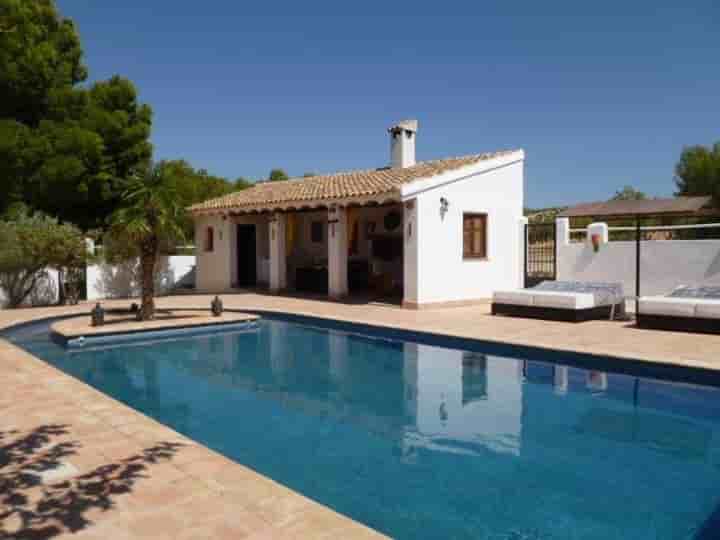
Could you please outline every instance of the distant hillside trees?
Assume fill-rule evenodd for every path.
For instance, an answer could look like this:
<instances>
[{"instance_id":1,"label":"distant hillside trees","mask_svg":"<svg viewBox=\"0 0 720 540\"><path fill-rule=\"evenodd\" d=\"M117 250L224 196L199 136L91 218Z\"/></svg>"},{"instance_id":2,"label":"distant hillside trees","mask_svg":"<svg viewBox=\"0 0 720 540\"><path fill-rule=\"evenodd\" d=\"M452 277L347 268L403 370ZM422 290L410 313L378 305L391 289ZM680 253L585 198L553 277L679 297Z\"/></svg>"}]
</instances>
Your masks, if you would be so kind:
<instances>
[{"instance_id":1,"label":"distant hillside trees","mask_svg":"<svg viewBox=\"0 0 720 540\"><path fill-rule=\"evenodd\" d=\"M542 208L538 209L528 208L524 208L524 214L528 219L528 223L550 223L554 222L558 214L562 211L566 209L566 207L551 207L547 208Z\"/></svg>"},{"instance_id":2,"label":"distant hillside trees","mask_svg":"<svg viewBox=\"0 0 720 540\"><path fill-rule=\"evenodd\" d=\"M234 182L234 189L235 191L239 191L247 188L252 186L253 184L250 180L242 176L237 178Z\"/></svg>"},{"instance_id":3,"label":"distant hillside trees","mask_svg":"<svg viewBox=\"0 0 720 540\"><path fill-rule=\"evenodd\" d=\"M268 178L269 181L281 181L288 180L289 176L286 171L280 168L276 168L271 170Z\"/></svg>"},{"instance_id":4,"label":"distant hillside trees","mask_svg":"<svg viewBox=\"0 0 720 540\"><path fill-rule=\"evenodd\" d=\"M645 193L636 189L631 186L627 185L620 190L618 190L610 200L614 201L621 200L644 200L648 198Z\"/></svg>"},{"instance_id":5,"label":"distant hillside trees","mask_svg":"<svg viewBox=\"0 0 720 540\"><path fill-rule=\"evenodd\" d=\"M692 196L711 195L716 205L720 205L720 142L716 142L712 147L700 146L693 146L684 148L675 169L675 181L677 189L677 195Z\"/></svg>"}]
</instances>

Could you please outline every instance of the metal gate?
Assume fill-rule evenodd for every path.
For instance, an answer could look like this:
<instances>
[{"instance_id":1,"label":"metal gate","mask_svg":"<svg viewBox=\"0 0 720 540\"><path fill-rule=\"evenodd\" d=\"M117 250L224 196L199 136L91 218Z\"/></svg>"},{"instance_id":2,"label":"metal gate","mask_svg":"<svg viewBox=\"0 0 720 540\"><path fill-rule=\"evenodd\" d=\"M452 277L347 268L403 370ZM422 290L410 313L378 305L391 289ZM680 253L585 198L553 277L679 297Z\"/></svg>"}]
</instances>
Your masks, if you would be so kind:
<instances>
[{"instance_id":1,"label":"metal gate","mask_svg":"<svg viewBox=\"0 0 720 540\"><path fill-rule=\"evenodd\" d=\"M525 266L524 279L525 287L531 287L545 280L555 280L557 271L556 255L557 251L556 236L556 228L554 222L545 224L526 224L525 229Z\"/></svg>"}]
</instances>

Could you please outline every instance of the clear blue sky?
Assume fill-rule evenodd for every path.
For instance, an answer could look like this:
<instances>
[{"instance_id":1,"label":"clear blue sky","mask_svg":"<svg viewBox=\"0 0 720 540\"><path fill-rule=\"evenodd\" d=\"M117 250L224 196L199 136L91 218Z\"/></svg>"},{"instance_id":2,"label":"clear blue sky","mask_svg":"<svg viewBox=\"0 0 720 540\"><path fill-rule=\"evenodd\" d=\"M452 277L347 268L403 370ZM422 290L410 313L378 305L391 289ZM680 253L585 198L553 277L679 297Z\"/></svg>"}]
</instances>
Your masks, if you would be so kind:
<instances>
[{"instance_id":1,"label":"clear blue sky","mask_svg":"<svg viewBox=\"0 0 720 540\"><path fill-rule=\"evenodd\" d=\"M157 159L186 157L193 165L227 177L265 178L272 167L283 167L292 175L386 165L390 153L385 129L394 121L408 117L419 119L418 160L520 147L527 151L526 205L541 206L607 198L626 183L657 196L673 194L673 167L684 144L709 144L720 139L720 3L715 0L605 0L601 2L434 2L427 7L421 2L252 2L233 0L125 0L118 2L83 0L57 0L62 13L78 23L92 80L119 74L131 78L155 112L153 136Z\"/></svg>"}]
</instances>

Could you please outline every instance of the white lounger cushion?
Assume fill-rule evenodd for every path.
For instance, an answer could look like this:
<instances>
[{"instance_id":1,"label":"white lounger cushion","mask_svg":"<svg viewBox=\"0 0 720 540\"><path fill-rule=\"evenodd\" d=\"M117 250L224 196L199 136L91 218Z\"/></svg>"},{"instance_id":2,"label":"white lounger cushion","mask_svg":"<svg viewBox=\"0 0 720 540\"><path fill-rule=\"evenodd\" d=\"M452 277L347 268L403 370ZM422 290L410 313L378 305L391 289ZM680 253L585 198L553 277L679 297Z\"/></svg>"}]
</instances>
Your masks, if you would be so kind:
<instances>
[{"instance_id":1,"label":"white lounger cushion","mask_svg":"<svg viewBox=\"0 0 720 540\"><path fill-rule=\"evenodd\" d=\"M566 309L585 309L595 307L593 294L589 293L579 293L547 291L518 290L512 291L496 291L493 295L493 302L497 303L524 306L531 306Z\"/></svg>"},{"instance_id":2,"label":"white lounger cushion","mask_svg":"<svg viewBox=\"0 0 720 540\"><path fill-rule=\"evenodd\" d=\"M639 303L640 314L673 316L686 317L694 317L696 300L687 298L674 298L662 296L657 296L653 297L641 297Z\"/></svg>"},{"instance_id":3,"label":"white lounger cushion","mask_svg":"<svg viewBox=\"0 0 720 540\"><path fill-rule=\"evenodd\" d=\"M531 292L526 290L514 290L512 291L497 291L493 293L493 301L497 303L514 305L529 306L533 306L533 296Z\"/></svg>"},{"instance_id":4,"label":"white lounger cushion","mask_svg":"<svg viewBox=\"0 0 720 540\"><path fill-rule=\"evenodd\" d=\"M720 299L696 299L697 304L695 316L699 318L720 319Z\"/></svg>"},{"instance_id":5,"label":"white lounger cushion","mask_svg":"<svg viewBox=\"0 0 720 540\"><path fill-rule=\"evenodd\" d=\"M533 294L533 305L542 307L566 309L585 309L595 307L594 295L590 293L557 292L553 291L535 291Z\"/></svg>"},{"instance_id":6,"label":"white lounger cushion","mask_svg":"<svg viewBox=\"0 0 720 540\"><path fill-rule=\"evenodd\" d=\"M640 297L640 314L671 316L680 317L692 317L720 319L720 300L713 299L691 298L680 298L672 297L657 296L653 297Z\"/></svg>"}]
</instances>

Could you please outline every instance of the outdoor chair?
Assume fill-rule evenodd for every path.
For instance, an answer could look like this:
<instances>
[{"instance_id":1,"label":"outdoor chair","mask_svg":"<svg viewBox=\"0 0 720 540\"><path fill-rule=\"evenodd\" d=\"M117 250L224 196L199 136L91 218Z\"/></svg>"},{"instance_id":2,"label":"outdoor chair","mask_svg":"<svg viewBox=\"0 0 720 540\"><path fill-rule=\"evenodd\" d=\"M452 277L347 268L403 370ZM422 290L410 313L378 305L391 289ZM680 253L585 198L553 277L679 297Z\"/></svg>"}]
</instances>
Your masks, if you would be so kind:
<instances>
[{"instance_id":1,"label":"outdoor chair","mask_svg":"<svg viewBox=\"0 0 720 540\"><path fill-rule=\"evenodd\" d=\"M609 319L613 316L625 315L622 283L608 283L565 281L544 281L532 288L493 292L492 315L502 315L574 322L579 322L595 319Z\"/></svg>"},{"instance_id":2,"label":"outdoor chair","mask_svg":"<svg viewBox=\"0 0 720 540\"><path fill-rule=\"evenodd\" d=\"M640 297L638 303L638 310L636 316L638 327L646 328L694 332L720 333L720 286L697 286L681 285L665 296L654 296Z\"/></svg>"}]
</instances>

